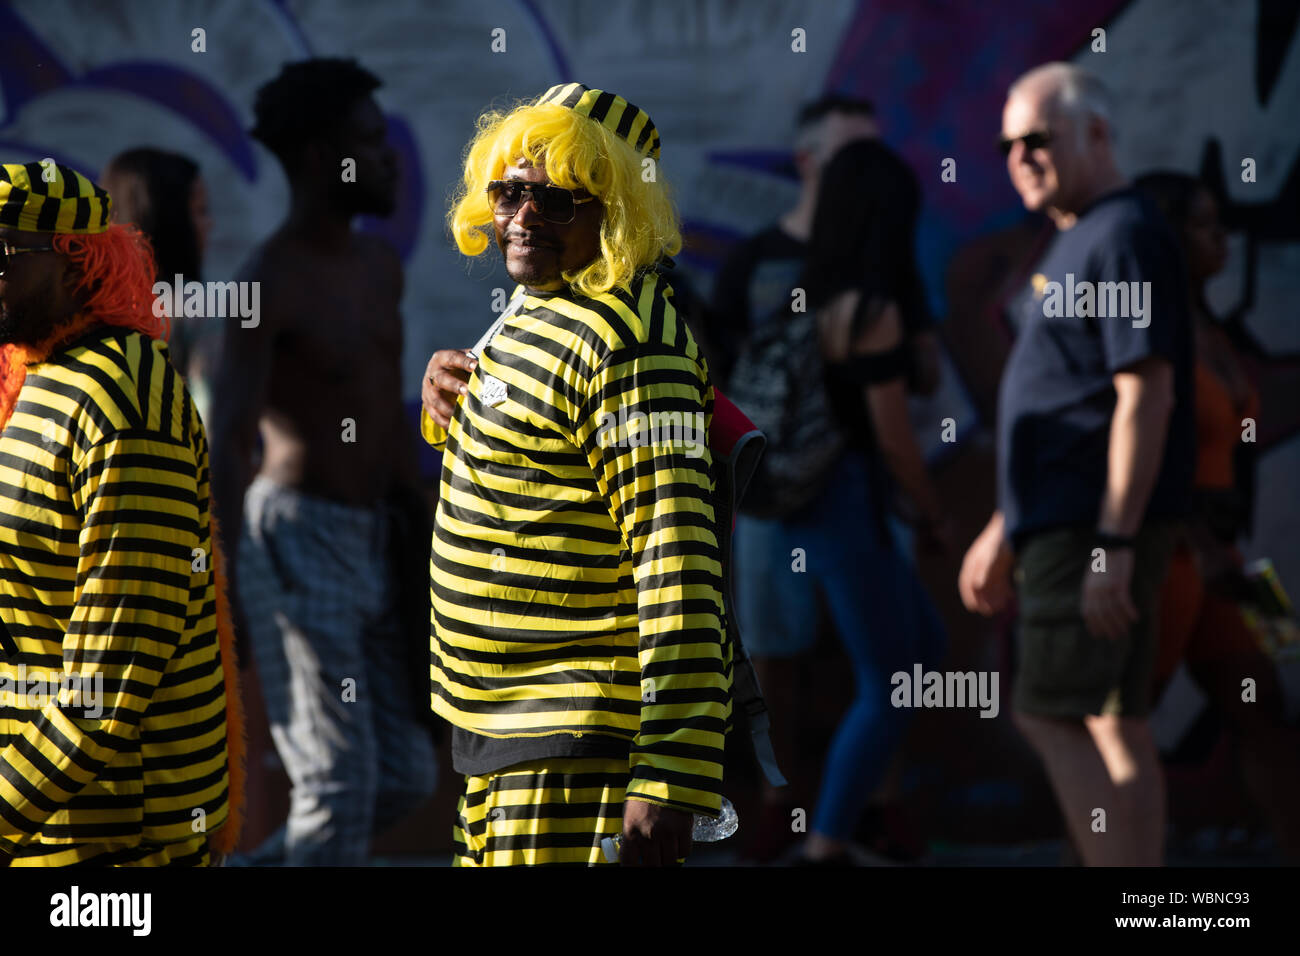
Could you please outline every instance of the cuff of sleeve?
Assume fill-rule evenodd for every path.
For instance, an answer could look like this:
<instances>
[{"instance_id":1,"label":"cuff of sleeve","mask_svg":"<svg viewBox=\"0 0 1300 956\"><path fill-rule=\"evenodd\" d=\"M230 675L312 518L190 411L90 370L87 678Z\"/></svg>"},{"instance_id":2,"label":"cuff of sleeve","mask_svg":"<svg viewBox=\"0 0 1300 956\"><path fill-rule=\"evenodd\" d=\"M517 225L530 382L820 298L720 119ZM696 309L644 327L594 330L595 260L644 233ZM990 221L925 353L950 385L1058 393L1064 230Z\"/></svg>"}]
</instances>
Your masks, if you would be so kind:
<instances>
[{"instance_id":1,"label":"cuff of sleeve","mask_svg":"<svg viewBox=\"0 0 1300 956\"><path fill-rule=\"evenodd\" d=\"M41 829L41 821L30 819L23 811L33 805L15 785L0 785L0 851L6 850L12 856L12 849L26 846ZM14 766L5 753L0 753L0 776L24 778L20 776L21 768Z\"/></svg>"},{"instance_id":2,"label":"cuff of sleeve","mask_svg":"<svg viewBox=\"0 0 1300 956\"><path fill-rule=\"evenodd\" d=\"M421 434L426 443L435 448L440 450L445 447L448 435L447 431L435 423L422 406L420 420Z\"/></svg>"},{"instance_id":3,"label":"cuff of sleeve","mask_svg":"<svg viewBox=\"0 0 1300 956\"><path fill-rule=\"evenodd\" d=\"M629 790L626 795L625 799L632 799L689 813L716 818L721 815L721 803L719 798L717 808L711 811L707 811L698 804L682 803L660 798Z\"/></svg>"},{"instance_id":4,"label":"cuff of sleeve","mask_svg":"<svg viewBox=\"0 0 1300 956\"><path fill-rule=\"evenodd\" d=\"M14 851L27 845L35 836L38 831L39 827L31 830L21 829L12 825L3 814L0 814L0 854L14 856Z\"/></svg>"},{"instance_id":5,"label":"cuff of sleeve","mask_svg":"<svg viewBox=\"0 0 1300 956\"><path fill-rule=\"evenodd\" d=\"M655 777L663 773L645 764L632 764L630 778L624 799L633 799L716 818L721 812L721 781L683 772L677 776L695 776L701 785L692 786L681 783L668 783Z\"/></svg>"}]
</instances>

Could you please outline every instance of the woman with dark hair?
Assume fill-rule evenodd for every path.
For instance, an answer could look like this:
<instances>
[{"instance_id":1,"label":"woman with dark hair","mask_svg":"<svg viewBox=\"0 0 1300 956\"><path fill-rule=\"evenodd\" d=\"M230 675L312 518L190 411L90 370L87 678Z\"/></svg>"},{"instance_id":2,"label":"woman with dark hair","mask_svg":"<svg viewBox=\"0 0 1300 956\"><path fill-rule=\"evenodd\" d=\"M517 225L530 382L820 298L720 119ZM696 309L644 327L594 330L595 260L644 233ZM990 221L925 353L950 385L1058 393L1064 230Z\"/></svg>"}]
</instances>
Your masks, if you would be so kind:
<instances>
[{"instance_id":1,"label":"woman with dark hair","mask_svg":"<svg viewBox=\"0 0 1300 956\"><path fill-rule=\"evenodd\" d=\"M947 642L943 627L908 558L898 551L886 518L895 485L908 498L923 545L944 548L950 534L908 417L906 381L913 368L907 330L921 325L927 308L913 250L921 195L915 176L900 158L876 140L848 143L832 157L822 172L812 234L801 282L808 308L817 311L828 396L849 445L826 492L809 508L784 523L790 547L805 549L808 573L828 606L837 634L852 662L856 693L832 740L803 860L810 863L849 863L849 841L874 790L882 783L909 721L910 708L890 705L891 674L936 666Z\"/></svg>"},{"instance_id":2,"label":"woman with dark hair","mask_svg":"<svg viewBox=\"0 0 1300 956\"><path fill-rule=\"evenodd\" d=\"M108 164L100 181L113 198L113 220L136 225L151 241L157 266L157 281L173 284L179 274L183 282L201 281L201 265L212 223L208 208L207 190L196 163L182 155L151 148L135 148L116 155ZM173 316L168 344L173 364L186 379L201 416L206 419L210 398L209 381L217 366L213 350L220 341L219 329L202 326L203 320Z\"/></svg>"},{"instance_id":3,"label":"woman with dark hair","mask_svg":"<svg viewBox=\"0 0 1300 956\"><path fill-rule=\"evenodd\" d=\"M1260 401L1229 335L1208 307L1205 291L1208 280L1223 270L1227 256L1226 238L1215 197L1202 181L1181 172L1160 171L1144 175L1135 182L1163 211L1183 246L1195 338L1195 401L1197 452L1194 478L1194 511L1185 537L1174 554L1161 596L1159 645L1153 699L1157 699L1182 660L1228 722L1248 789L1266 814L1283 851L1293 859L1300 858L1300 732L1286 725L1284 696L1272 661L1262 650L1242 616L1233 584L1241 581L1242 558L1234 543L1250 524L1250 477L1242 472L1243 452L1253 447L1242 442L1244 420L1257 418ZM1243 701L1242 680L1248 676L1256 682L1257 699Z\"/></svg>"}]
</instances>

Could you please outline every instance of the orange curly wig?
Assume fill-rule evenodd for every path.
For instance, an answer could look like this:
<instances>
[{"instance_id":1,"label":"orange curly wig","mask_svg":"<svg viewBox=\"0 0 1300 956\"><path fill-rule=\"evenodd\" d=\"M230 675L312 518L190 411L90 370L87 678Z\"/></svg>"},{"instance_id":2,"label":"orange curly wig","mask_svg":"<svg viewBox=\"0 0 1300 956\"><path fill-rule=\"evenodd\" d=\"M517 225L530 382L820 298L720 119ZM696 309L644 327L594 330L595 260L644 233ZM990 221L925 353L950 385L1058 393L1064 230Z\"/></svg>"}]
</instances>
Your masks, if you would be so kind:
<instances>
[{"instance_id":1,"label":"orange curly wig","mask_svg":"<svg viewBox=\"0 0 1300 956\"><path fill-rule=\"evenodd\" d=\"M42 361L93 325L104 324L131 329L154 338L170 338L170 317L153 314L155 263L150 241L133 225L112 224L101 234L56 234L50 239L53 250L67 257L71 271L77 276L74 292L83 306L71 321L60 326L44 340L32 345L9 344L0 347L0 431L9 421L26 377L27 365ZM235 849L241 834L244 815L246 742L245 719L231 615L226 592L225 564L216 517L211 518L214 573L217 599L217 627L226 688L229 789L229 815L224 825L209 836L212 852L224 857Z\"/></svg>"},{"instance_id":2,"label":"orange curly wig","mask_svg":"<svg viewBox=\"0 0 1300 956\"><path fill-rule=\"evenodd\" d=\"M156 317L153 310L154 255L148 238L132 225L114 224L100 234L55 234L51 239L51 248L67 257L69 267L78 278L73 290L83 304L81 311L69 322L60 326L45 339L35 344L8 344L0 347L0 429L7 425L26 377L26 365L42 361L64 344L77 338L82 331L96 324L106 324L133 329L154 338L170 336L170 319L166 316Z\"/></svg>"}]
</instances>

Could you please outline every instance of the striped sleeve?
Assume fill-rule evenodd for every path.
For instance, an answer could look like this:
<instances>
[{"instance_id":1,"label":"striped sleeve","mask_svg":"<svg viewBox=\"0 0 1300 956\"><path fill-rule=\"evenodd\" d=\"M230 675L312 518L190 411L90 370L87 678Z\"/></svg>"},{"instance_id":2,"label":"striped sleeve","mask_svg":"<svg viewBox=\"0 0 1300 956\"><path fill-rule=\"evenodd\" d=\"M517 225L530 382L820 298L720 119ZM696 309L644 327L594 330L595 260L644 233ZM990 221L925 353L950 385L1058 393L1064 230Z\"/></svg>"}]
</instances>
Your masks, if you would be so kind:
<instances>
[{"instance_id":1,"label":"striped sleeve","mask_svg":"<svg viewBox=\"0 0 1300 956\"><path fill-rule=\"evenodd\" d=\"M631 559L637 596L641 689L640 724L631 751L628 797L692 812L716 815L719 811L728 688L722 641L720 556L713 523L711 462L706 439L713 393L696 361L667 345L645 344L614 351L595 373L575 436L586 454Z\"/></svg>"},{"instance_id":2,"label":"striped sleeve","mask_svg":"<svg viewBox=\"0 0 1300 956\"><path fill-rule=\"evenodd\" d=\"M86 450L71 479L72 500L81 522L75 601L62 645L65 686L0 754L0 836L21 845L42 829L44 822L101 773L117 753L140 747L139 723L185 630L192 568L199 539L199 510L193 449L152 431L128 431L109 434Z\"/></svg>"},{"instance_id":3,"label":"striped sleeve","mask_svg":"<svg viewBox=\"0 0 1300 956\"><path fill-rule=\"evenodd\" d=\"M426 443L439 451L444 451L448 436L448 432L435 423L429 415L428 410L421 408L420 422L421 434Z\"/></svg>"}]
</instances>

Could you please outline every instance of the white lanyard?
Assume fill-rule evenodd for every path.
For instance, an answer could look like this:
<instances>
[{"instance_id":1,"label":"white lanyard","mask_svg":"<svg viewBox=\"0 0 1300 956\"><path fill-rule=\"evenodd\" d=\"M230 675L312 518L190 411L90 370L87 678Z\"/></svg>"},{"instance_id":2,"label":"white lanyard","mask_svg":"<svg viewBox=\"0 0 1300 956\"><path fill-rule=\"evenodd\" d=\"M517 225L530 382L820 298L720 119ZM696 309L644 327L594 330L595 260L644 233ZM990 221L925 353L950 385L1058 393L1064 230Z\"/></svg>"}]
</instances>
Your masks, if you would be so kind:
<instances>
[{"instance_id":1,"label":"white lanyard","mask_svg":"<svg viewBox=\"0 0 1300 956\"><path fill-rule=\"evenodd\" d=\"M522 286L510 300L507 304L501 315L493 324L469 352L476 358L481 358L483 353L508 319L514 317L526 294Z\"/></svg>"}]
</instances>

